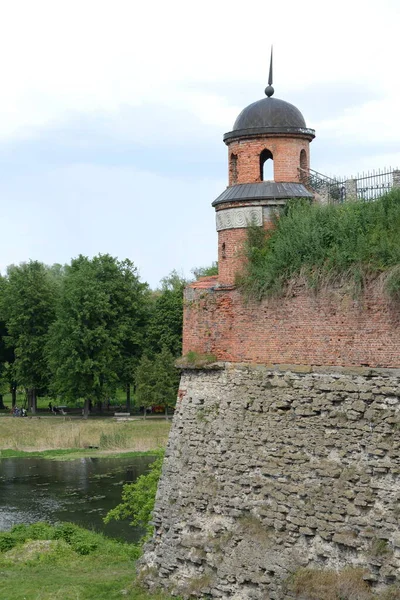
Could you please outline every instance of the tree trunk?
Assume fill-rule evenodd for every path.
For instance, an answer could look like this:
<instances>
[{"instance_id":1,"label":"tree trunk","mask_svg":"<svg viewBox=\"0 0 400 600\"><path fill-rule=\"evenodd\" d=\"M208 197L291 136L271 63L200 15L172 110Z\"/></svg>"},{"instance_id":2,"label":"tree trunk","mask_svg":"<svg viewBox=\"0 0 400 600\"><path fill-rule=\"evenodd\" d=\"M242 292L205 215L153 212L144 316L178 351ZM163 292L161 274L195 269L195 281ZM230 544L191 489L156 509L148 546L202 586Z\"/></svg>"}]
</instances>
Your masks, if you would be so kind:
<instances>
[{"instance_id":1,"label":"tree trunk","mask_svg":"<svg viewBox=\"0 0 400 600\"><path fill-rule=\"evenodd\" d=\"M165 405L165 419L168 420L168 407L169 406Z\"/></svg>"},{"instance_id":2,"label":"tree trunk","mask_svg":"<svg viewBox=\"0 0 400 600\"><path fill-rule=\"evenodd\" d=\"M147 408L145 405L143 408L143 418L146 419L147 413Z\"/></svg>"},{"instance_id":3,"label":"tree trunk","mask_svg":"<svg viewBox=\"0 0 400 600\"><path fill-rule=\"evenodd\" d=\"M6 408L3 401L3 394L0 394L0 409L4 409Z\"/></svg>"},{"instance_id":4,"label":"tree trunk","mask_svg":"<svg viewBox=\"0 0 400 600\"><path fill-rule=\"evenodd\" d=\"M16 386L12 385L11 387L12 401L12 408L14 408L16 406L17 390Z\"/></svg>"},{"instance_id":5,"label":"tree trunk","mask_svg":"<svg viewBox=\"0 0 400 600\"><path fill-rule=\"evenodd\" d=\"M126 388L126 412L129 412L130 414L131 408L131 388L130 383L127 383Z\"/></svg>"},{"instance_id":6,"label":"tree trunk","mask_svg":"<svg viewBox=\"0 0 400 600\"><path fill-rule=\"evenodd\" d=\"M32 388L31 393L31 411L34 416L36 413L37 406L37 402L36 389L34 388Z\"/></svg>"},{"instance_id":7,"label":"tree trunk","mask_svg":"<svg viewBox=\"0 0 400 600\"><path fill-rule=\"evenodd\" d=\"M31 388L27 388L26 390L27 404L27 410L30 412L32 409L32 390Z\"/></svg>"},{"instance_id":8,"label":"tree trunk","mask_svg":"<svg viewBox=\"0 0 400 600\"><path fill-rule=\"evenodd\" d=\"M90 400L87 398L86 397L84 404L83 415L84 419L87 419L89 415L89 404Z\"/></svg>"}]
</instances>

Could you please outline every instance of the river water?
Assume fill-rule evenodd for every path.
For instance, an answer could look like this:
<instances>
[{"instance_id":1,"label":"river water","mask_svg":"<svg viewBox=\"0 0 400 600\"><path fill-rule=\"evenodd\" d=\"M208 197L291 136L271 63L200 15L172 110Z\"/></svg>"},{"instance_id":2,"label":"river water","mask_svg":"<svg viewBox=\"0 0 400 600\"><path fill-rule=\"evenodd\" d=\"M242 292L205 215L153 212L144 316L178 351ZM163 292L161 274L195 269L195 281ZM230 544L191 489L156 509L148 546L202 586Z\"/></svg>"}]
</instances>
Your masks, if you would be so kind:
<instances>
[{"instance_id":1,"label":"river water","mask_svg":"<svg viewBox=\"0 0 400 600\"><path fill-rule=\"evenodd\" d=\"M58 522L70 522L102 532L111 537L118 538L131 542L139 539L143 532L138 528L131 527L127 521L113 521L106 526L101 519L121 501L122 484L137 480L138 476L146 472L150 463L155 459L151 456L138 456L131 458L84 458L68 461L56 461L39 458L6 458L0 460L0 531L8 530L15 524L23 523L27 524L39 521Z\"/></svg>"}]
</instances>

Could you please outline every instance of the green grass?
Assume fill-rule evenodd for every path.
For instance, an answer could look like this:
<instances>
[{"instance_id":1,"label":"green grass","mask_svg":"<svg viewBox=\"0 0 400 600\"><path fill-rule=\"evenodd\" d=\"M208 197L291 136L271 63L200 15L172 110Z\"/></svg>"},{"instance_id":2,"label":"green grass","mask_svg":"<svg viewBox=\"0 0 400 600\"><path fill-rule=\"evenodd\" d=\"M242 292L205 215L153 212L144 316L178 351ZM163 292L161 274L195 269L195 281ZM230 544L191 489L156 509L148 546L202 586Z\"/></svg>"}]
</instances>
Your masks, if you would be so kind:
<instances>
[{"instance_id":1,"label":"green grass","mask_svg":"<svg viewBox=\"0 0 400 600\"><path fill-rule=\"evenodd\" d=\"M238 283L248 295L259 299L284 293L290 281L297 278L305 281L309 287L318 289L321 285L350 282L355 290L361 290L368 279L386 273L386 290L394 300L400 300L400 190L396 189L373 202L358 201L335 205L319 205L297 200L289 203L284 212L276 221L276 226L272 233L267 233L255 227L250 227L246 249L248 260L247 271L238 279Z\"/></svg>"},{"instance_id":2,"label":"green grass","mask_svg":"<svg viewBox=\"0 0 400 600\"><path fill-rule=\"evenodd\" d=\"M15 452L35 452L47 457L56 455L59 457L74 453L85 456L106 453L149 452L165 446L171 423L163 419L136 420L118 423L110 419L91 419L85 420L56 417L34 418L16 418L0 416L0 451L14 451L13 456L18 456Z\"/></svg>"},{"instance_id":3,"label":"green grass","mask_svg":"<svg viewBox=\"0 0 400 600\"><path fill-rule=\"evenodd\" d=\"M100 450L88 449L84 450L71 448L73 449L38 451L29 452L14 450L0 450L0 459L5 458L21 458L38 457L53 460L63 461L74 460L85 457L94 457L105 456L115 458L128 458L147 455L152 456L155 454L156 450L151 450L143 452L130 451L124 452L108 452L106 453Z\"/></svg>"},{"instance_id":4,"label":"green grass","mask_svg":"<svg viewBox=\"0 0 400 600\"><path fill-rule=\"evenodd\" d=\"M137 546L108 539L100 534L83 529L71 524L63 524L55 527L40 523L28 526L21 525L14 527L9 533L0 533L0 560L1 600L110 600L124 597L133 600L167 600L171 597L165 593L159 594L149 594L135 583L135 564L138 554Z\"/></svg>"}]
</instances>

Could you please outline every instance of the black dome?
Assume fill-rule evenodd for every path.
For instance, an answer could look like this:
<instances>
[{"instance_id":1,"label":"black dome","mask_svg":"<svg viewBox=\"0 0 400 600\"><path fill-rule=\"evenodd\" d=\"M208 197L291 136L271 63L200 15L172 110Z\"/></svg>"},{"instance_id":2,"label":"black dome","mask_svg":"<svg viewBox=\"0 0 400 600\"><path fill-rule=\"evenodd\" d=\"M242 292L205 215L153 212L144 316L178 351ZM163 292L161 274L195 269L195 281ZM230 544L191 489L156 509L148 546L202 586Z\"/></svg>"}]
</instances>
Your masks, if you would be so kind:
<instances>
[{"instance_id":1,"label":"black dome","mask_svg":"<svg viewBox=\"0 0 400 600\"><path fill-rule=\"evenodd\" d=\"M244 109L242 111L237 118L232 130L255 128L262 127L280 127L306 128L306 123L300 111L293 105L280 99L272 98L264 98L251 104Z\"/></svg>"},{"instance_id":2,"label":"black dome","mask_svg":"<svg viewBox=\"0 0 400 600\"><path fill-rule=\"evenodd\" d=\"M224 136L224 141L234 137L245 137L249 135L276 133L304 134L313 138L315 134L314 130L308 129L303 116L299 110L293 105L285 101L275 98L267 97L251 104L242 110L234 123L233 130Z\"/></svg>"}]
</instances>

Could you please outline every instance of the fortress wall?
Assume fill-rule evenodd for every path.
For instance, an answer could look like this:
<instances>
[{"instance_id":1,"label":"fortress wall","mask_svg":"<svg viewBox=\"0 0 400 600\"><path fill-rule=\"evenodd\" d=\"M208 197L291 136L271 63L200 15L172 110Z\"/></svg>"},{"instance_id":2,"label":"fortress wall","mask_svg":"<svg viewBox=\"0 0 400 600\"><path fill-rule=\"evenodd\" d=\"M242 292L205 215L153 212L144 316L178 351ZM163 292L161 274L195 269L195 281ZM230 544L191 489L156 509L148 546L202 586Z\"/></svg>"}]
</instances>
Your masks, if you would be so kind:
<instances>
[{"instance_id":1,"label":"fortress wall","mask_svg":"<svg viewBox=\"0 0 400 600\"><path fill-rule=\"evenodd\" d=\"M236 288L218 287L213 280L205 280L193 284L186 289L185 296L183 354L192 351L215 354L219 360L268 364L295 364L387 367L400 368L400 308L392 306L377 288L371 287L357 300L350 293L346 294L340 289L315 295L301 287L294 289L291 296L260 302L246 302Z\"/></svg>"},{"instance_id":2,"label":"fortress wall","mask_svg":"<svg viewBox=\"0 0 400 600\"><path fill-rule=\"evenodd\" d=\"M142 576L149 585L159 584L187 596L241 600L287 599L294 597L286 587L288 575L300 567L341 569L352 565L365 567L367 579L375 585L387 585L400 580L400 370L354 369L300 366L273 368L220 362L211 370L187 370L182 373L180 396L169 441L154 514L155 534L142 559Z\"/></svg>"}]
</instances>

